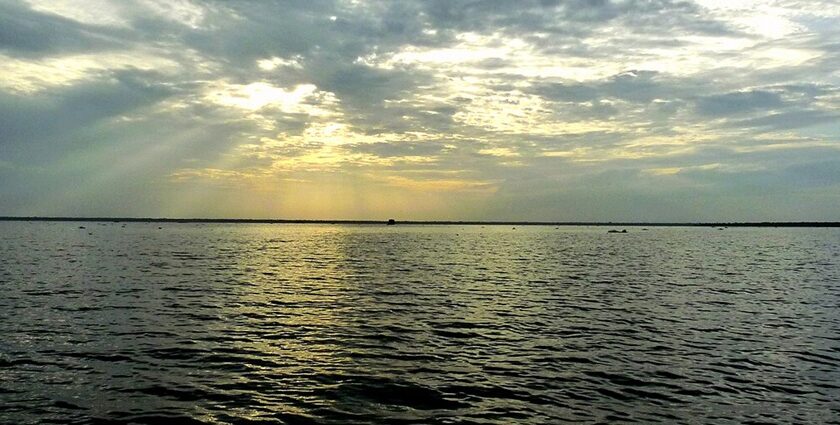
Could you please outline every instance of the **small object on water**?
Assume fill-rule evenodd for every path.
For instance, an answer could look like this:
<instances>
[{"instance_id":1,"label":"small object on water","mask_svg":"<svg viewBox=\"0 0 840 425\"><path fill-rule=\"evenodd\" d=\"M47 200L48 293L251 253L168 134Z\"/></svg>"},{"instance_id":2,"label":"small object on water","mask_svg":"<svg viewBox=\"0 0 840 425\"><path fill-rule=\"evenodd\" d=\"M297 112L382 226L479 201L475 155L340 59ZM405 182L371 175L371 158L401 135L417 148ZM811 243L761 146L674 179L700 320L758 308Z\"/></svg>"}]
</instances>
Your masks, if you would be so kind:
<instances>
[{"instance_id":1,"label":"small object on water","mask_svg":"<svg viewBox=\"0 0 840 425\"><path fill-rule=\"evenodd\" d=\"M162 227L158 227L158 229L162 229Z\"/></svg>"},{"instance_id":2,"label":"small object on water","mask_svg":"<svg viewBox=\"0 0 840 425\"><path fill-rule=\"evenodd\" d=\"M387 225L394 225L396 224L395 220L391 218L392 219L388 219Z\"/></svg>"},{"instance_id":3,"label":"small object on water","mask_svg":"<svg viewBox=\"0 0 840 425\"><path fill-rule=\"evenodd\" d=\"M612 229L607 232L609 233L627 233L627 231L626 229L622 229L621 231L613 229Z\"/></svg>"},{"instance_id":4,"label":"small object on water","mask_svg":"<svg viewBox=\"0 0 840 425\"><path fill-rule=\"evenodd\" d=\"M79 229L86 229L86 227L84 226L79 226Z\"/></svg>"}]
</instances>

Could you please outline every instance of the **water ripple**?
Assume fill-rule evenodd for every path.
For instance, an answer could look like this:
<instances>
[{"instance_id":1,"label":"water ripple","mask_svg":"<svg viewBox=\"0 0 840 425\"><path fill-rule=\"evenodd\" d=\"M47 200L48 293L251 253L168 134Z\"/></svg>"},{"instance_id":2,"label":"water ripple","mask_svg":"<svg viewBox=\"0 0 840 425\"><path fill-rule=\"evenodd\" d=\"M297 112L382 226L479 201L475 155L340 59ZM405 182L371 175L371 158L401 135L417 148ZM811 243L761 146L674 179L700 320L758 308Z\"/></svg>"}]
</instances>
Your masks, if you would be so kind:
<instances>
[{"instance_id":1,"label":"water ripple","mask_svg":"<svg viewBox=\"0 0 840 425\"><path fill-rule=\"evenodd\" d=\"M164 227L140 223L97 226L95 238L71 223L0 223L0 423L131 424L296 424L725 423L838 423L840 393L840 234L837 230L657 228L615 236L599 228L571 227L439 226L218 225L174 224Z\"/></svg>"}]
</instances>

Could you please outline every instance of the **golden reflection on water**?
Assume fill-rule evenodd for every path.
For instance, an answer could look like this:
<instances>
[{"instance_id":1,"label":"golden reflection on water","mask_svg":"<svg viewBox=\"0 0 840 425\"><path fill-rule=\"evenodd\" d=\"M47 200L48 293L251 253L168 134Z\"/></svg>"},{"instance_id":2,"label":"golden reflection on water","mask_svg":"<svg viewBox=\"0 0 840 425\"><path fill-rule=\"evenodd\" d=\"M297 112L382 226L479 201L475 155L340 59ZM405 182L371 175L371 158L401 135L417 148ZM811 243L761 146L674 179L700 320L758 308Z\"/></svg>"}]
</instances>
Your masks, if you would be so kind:
<instances>
[{"instance_id":1,"label":"golden reflection on water","mask_svg":"<svg viewBox=\"0 0 840 425\"><path fill-rule=\"evenodd\" d=\"M339 339L330 337L330 329L345 328L343 311L349 303L346 288L348 271L343 267L346 257L340 243L344 229L333 226L307 226L302 233L300 226L256 226L251 229L248 253L239 257L236 265L238 280L248 284L236 286L236 303L224 306L227 315L243 318L238 322L241 331L248 332L255 328L264 329L260 337L237 341L237 348L273 359L277 367L265 366L254 372L265 375L282 375L282 381L295 380L294 376L300 373L300 386L305 386L311 377L335 375L351 368L352 359L344 354ZM275 412L296 415L306 415L306 410L290 403L274 402ZM239 415L254 419L260 416L259 412L240 411ZM276 391L282 393L285 385L278 384Z\"/></svg>"}]
</instances>

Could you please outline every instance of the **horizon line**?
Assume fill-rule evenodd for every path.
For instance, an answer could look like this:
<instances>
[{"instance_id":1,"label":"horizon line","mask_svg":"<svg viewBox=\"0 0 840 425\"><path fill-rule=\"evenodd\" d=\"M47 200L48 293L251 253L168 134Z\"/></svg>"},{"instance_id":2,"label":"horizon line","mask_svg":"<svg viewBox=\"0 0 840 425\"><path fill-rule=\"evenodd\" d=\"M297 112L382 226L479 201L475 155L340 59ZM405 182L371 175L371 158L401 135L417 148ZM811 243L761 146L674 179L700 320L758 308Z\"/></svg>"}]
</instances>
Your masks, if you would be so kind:
<instances>
[{"instance_id":1,"label":"horizon line","mask_svg":"<svg viewBox=\"0 0 840 425\"><path fill-rule=\"evenodd\" d=\"M156 217L83 217L61 216L0 216L0 221L95 222L137 222L160 223L199 223L286 224L388 224L393 219L393 224L414 225L487 225L556 226L640 226L675 227L679 226L712 227L840 227L840 222L836 221L761 221L727 222L723 221L705 222L649 222L627 221L527 221L505 220L399 220L390 218L382 220L362 219L280 219L258 218L178 218Z\"/></svg>"}]
</instances>

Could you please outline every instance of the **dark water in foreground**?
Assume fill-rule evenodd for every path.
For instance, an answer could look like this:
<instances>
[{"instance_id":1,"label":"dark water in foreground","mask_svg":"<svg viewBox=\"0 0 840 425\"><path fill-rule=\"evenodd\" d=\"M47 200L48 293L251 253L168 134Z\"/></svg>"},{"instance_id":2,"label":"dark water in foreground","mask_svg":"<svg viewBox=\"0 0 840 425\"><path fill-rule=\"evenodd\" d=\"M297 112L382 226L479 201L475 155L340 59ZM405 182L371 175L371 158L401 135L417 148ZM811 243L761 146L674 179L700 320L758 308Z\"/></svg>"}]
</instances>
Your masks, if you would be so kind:
<instances>
[{"instance_id":1,"label":"dark water in foreground","mask_svg":"<svg viewBox=\"0 0 840 425\"><path fill-rule=\"evenodd\" d=\"M704 423L840 423L840 229L785 229L631 228L628 234L607 234L605 228L549 227L279 225L126 224L68 223L0 223L0 423L473 423L486 424L579 422Z\"/></svg>"}]
</instances>

